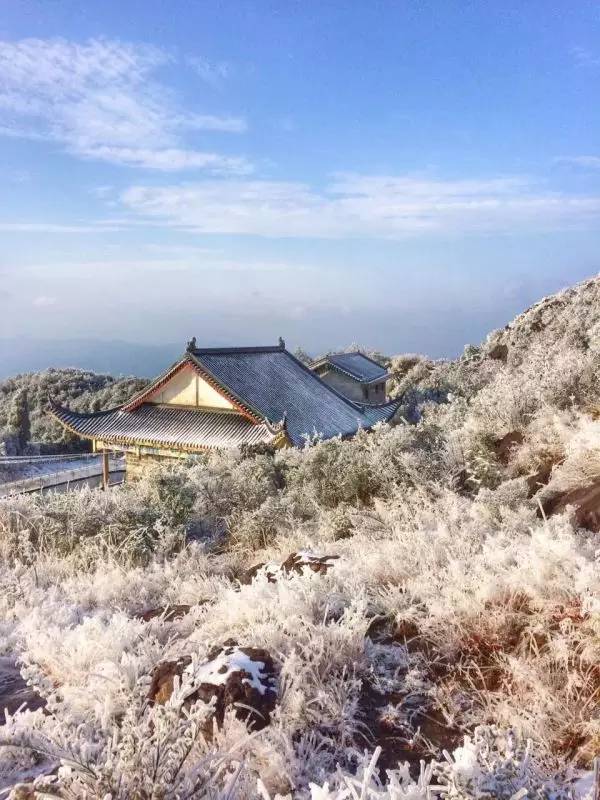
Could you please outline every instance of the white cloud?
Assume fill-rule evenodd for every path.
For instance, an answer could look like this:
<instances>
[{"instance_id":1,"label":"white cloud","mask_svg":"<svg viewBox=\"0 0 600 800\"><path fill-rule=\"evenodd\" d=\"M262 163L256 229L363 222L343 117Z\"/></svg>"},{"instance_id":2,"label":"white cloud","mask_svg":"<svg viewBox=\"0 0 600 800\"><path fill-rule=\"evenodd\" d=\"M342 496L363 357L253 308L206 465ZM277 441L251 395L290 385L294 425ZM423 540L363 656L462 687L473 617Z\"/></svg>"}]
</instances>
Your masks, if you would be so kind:
<instances>
[{"instance_id":1,"label":"white cloud","mask_svg":"<svg viewBox=\"0 0 600 800\"><path fill-rule=\"evenodd\" d=\"M28 276L39 279L46 278L51 273L53 280L79 278L84 274L113 274L123 280L145 275L152 273L156 275L183 272L198 274L212 273L216 275L227 273L266 274L288 272L292 270L296 274L310 271L319 272L319 266L291 264L285 261L244 259L238 260L217 256L201 248L191 249L187 252L178 253L175 248L172 257L159 258L155 257L139 258L115 258L108 255L98 260L87 260L34 263L19 266L19 272L27 271ZM34 298L33 304L37 306L47 306L55 304L57 298L43 296ZM229 292L232 288L228 283L226 288Z\"/></svg>"},{"instance_id":2,"label":"white cloud","mask_svg":"<svg viewBox=\"0 0 600 800\"><path fill-rule=\"evenodd\" d=\"M231 65L227 62L223 61L215 62L211 62L206 59L195 56L190 56L187 60L189 64L200 77L208 84L216 88L231 76Z\"/></svg>"},{"instance_id":3,"label":"white cloud","mask_svg":"<svg viewBox=\"0 0 600 800\"><path fill-rule=\"evenodd\" d=\"M188 169L203 169L219 174L246 174L252 171L251 165L244 158L226 157L212 153L208 153L172 148L157 149L153 148L98 146L95 151L95 158L134 167L141 167L165 171L176 171Z\"/></svg>"},{"instance_id":4,"label":"white cloud","mask_svg":"<svg viewBox=\"0 0 600 800\"><path fill-rule=\"evenodd\" d=\"M49 307L55 305L57 301L57 297L47 296L38 296L33 299L32 302L33 305L39 308Z\"/></svg>"},{"instance_id":5,"label":"white cloud","mask_svg":"<svg viewBox=\"0 0 600 800\"><path fill-rule=\"evenodd\" d=\"M60 224L45 222L0 222L0 231L11 233L45 233L70 234L111 232L120 230L123 226L114 224L105 224L101 221L93 224Z\"/></svg>"},{"instance_id":6,"label":"white cloud","mask_svg":"<svg viewBox=\"0 0 600 800\"><path fill-rule=\"evenodd\" d=\"M156 70L173 59L159 48L99 39L80 44L59 40L26 39L15 42L0 42L0 134L60 142L68 152L82 158L102 160L118 164L164 170L177 170L187 168L236 173L248 171L249 165L244 159L224 157L185 146L185 133L202 131L241 132L247 127L242 119L187 112L179 108L174 93L153 77Z\"/></svg>"},{"instance_id":7,"label":"white cloud","mask_svg":"<svg viewBox=\"0 0 600 800\"><path fill-rule=\"evenodd\" d=\"M521 175L475 180L452 180L413 176L377 176L343 175L335 178L324 190L318 191L304 184L253 180L210 181L167 186L132 186L121 195L122 204L142 220L204 233L244 234L274 237L329 237L366 236L393 238L423 234L454 234L500 232L506 233L576 227L597 226L600 220L600 197L554 192Z\"/></svg>"}]
</instances>

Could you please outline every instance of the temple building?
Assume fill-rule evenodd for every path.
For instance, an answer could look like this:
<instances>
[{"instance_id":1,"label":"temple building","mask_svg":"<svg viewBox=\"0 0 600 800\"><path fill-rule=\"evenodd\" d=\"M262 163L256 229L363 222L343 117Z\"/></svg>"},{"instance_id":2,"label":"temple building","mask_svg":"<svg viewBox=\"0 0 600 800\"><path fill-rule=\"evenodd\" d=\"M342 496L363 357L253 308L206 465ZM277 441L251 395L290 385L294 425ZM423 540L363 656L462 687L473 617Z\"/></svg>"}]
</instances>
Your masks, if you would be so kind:
<instances>
[{"instance_id":1,"label":"temple building","mask_svg":"<svg viewBox=\"0 0 600 800\"><path fill-rule=\"evenodd\" d=\"M312 369L320 376L323 381L350 400L361 403L380 404L386 402L386 383L390 376L386 369L377 362L360 352L328 354L312 363Z\"/></svg>"},{"instance_id":2,"label":"temple building","mask_svg":"<svg viewBox=\"0 0 600 800\"><path fill-rule=\"evenodd\" d=\"M337 436L348 437L381 421L390 421L398 409L399 401L376 403L356 402L342 395L287 351L282 339L277 346L258 347L198 348L193 338L182 357L124 405L110 410L93 413L79 413L51 402L50 413L71 432L91 440L95 452L123 451L126 455L127 473L131 478L148 459L178 458L212 449L238 448L242 446L267 445L275 447L302 446L308 437L319 435L325 439Z\"/></svg>"}]
</instances>

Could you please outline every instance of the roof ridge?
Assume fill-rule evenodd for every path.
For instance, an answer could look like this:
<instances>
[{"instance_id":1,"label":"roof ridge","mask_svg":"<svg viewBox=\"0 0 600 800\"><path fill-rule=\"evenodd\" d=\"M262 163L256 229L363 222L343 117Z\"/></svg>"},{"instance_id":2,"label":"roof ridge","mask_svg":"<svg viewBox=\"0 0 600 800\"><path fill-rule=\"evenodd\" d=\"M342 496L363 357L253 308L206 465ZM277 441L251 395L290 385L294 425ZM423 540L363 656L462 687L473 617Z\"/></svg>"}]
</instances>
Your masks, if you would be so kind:
<instances>
[{"instance_id":1,"label":"roof ridge","mask_svg":"<svg viewBox=\"0 0 600 800\"><path fill-rule=\"evenodd\" d=\"M301 368L309 374L328 390L355 410L361 411L360 405L346 397L323 380L316 372L287 350L284 350L285 353L292 358L295 362L301 366Z\"/></svg>"},{"instance_id":2,"label":"roof ridge","mask_svg":"<svg viewBox=\"0 0 600 800\"><path fill-rule=\"evenodd\" d=\"M373 364L387 371L387 367L386 367L362 351L355 351L332 353L326 357L350 356L355 355L359 355Z\"/></svg>"},{"instance_id":3,"label":"roof ridge","mask_svg":"<svg viewBox=\"0 0 600 800\"><path fill-rule=\"evenodd\" d=\"M199 354L228 354L262 352L274 352L283 351L284 348L278 345L270 346L249 346L245 347L241 346L229 347L200 348L196 347L189 351L194 355Z\"/></svg>"}]
</instances>

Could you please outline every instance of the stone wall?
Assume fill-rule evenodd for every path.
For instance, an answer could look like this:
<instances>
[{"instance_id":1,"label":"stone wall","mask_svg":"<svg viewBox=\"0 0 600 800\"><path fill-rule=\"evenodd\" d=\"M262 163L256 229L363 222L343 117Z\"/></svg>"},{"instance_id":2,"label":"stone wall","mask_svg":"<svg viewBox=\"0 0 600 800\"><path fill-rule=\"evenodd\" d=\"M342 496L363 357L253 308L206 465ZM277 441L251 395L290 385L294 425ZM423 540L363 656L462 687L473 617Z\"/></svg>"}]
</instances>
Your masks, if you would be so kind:
<instances>
[{"instance_id":1,"label":"stone wall","mask_svg":"<svg viewBox=\"0 0 600 800\"><path fill-rule=\"evenodd\" d=\"M351 400L359 402L364 402L362 387L360 383L338 371L332 369L319 374L322 380L341 394Z\"/></svg>"}]
</instances>

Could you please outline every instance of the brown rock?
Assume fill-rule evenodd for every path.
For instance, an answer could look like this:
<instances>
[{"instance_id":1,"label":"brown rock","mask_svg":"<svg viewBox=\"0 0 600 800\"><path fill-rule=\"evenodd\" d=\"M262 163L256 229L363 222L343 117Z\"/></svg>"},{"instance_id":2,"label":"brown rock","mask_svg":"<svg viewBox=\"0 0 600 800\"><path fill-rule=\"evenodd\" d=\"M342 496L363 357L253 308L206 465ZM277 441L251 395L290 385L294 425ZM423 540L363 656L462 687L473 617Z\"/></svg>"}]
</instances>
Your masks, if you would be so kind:
<instances>
[{"instance_id":1,"label":"brown rock","mask_svg":"<svg viewBox=\"0 0 600 800\"><path fill-rule=\"evenodd\" d=\"M415 638L419 635L419 628L413 620L407 619L402 619L398 621L394 634L394 638L397 640L404 641Z\"/></svg>"},{"instance_id":2,"label":"brown rock","mask_svg":"<svg viewBox=\"0 0 600 800\"><path fill-rule=\"evenodd\" d=\"M191 606L184 604L177 604L173 605L169 605L146 610L135 616L146 622L159 617L163 617L165 622L169 622L181 618L191 610Z\"/></svg>"},{"instance_id":3,"label":"brown rock","mask_svg":"<svg viewBox=\"0 0 600 800\"><path fill-rule=\"evenodd\" d=\"M494 451L499 461L502 465L507 466L510 461L515 450L523 443L524 439L523 433L517 430L513 430L494 442Z\"/></svg>"},{"instance_id":4,"label":"brown rock","mask_svg":"<svg viewBox=\"0 0 600 800\"><path fill-rule=\"evenodd\" d=\"M331 562L339 558L339 556L330 555L320 556L306 552L301 551L292 553L280 564L268 563L262 562L252 567L246 571L240 580L241 584L250 584L259 573L263 571L266 576L269 583L276 583L278 572L283 572L287 574L294 572L299 574L303 574L305 569L316 573L325 574L334 565Z\"/></svg>"},{"instance_id":5,"label":"brown rock","mask_svg":"<svg viewBox=\"0 0 600 800\"><path fill-rule=\"evenodd\" d=\"M402 706L408 696L399 692L381 692L365 680L362 684L358 701L357 714L370 734L369 744L370 748L381 747L381 755L377 765L383 770L397 768L398 763L407 761L418 773L420 762L426 758L431 758L432 750L441 756L443 750L453 750L463 738L461 732L448 724L440 712L423 697L422 703L411 708L410 715L404 722L390 718L386 713L390 708ZM364 747L364 735L361 731L355 743L359 747ZM415 736L417 729L421 732L422 736Z\"/></svg>"},{"instance_id":6,"label":"brown rock","mask_svg":"<svg viewBox=\"0 0 600 800\"><path fill-rule=\"evenodd\" d=\"M335 555L318 556L312 553L300 552L294 552L282 563L281 568L285 573L295 572L302 575L305 569L309 569L315 573L326 574L329 569L333 566L332 561L340 557Z\"/></svg>"},{"instance_id":7,"label":"brown rock","mask_svg":"<svg viewBox=\"0 0 600 800\"><path fill-rule=\"evenodd\" d=\"M594 532L600 532L600 480L588 486L570 490L554 496L542 503L543 513L547 516L561 513L569 506L574 507L574 519L578 526Z\"/></svg>"},{"instance_id":8,"label":"brown rock","mask_svg":"<svg viewBox=\"0 0 600 800\"><path fill-rule=\"evenodd\" d=\"M240 584L251 584L255 577L263 570L269 583L276 583L276 573L279 568L275 565L267 564L266 562L262 562L255 565L243 573L242 577L240 579Z\"/></svg>"},{"instance_id":9,"label":"brown rock","mask_svg":"<svg viewBox=\"0 0 600 800\"><path fill-rule=\"evenodd\" d=\"M175 676L181 677L185 669L191 662L191 657L187 656L175 661L167 661L159 663L153 671L151 683L148 694L148 697L151 701L162 705L166 703L173 693Z\"/></svg>"},{"instance_id":10,"label":"brown rock","mask_svg":"<svg viewBox=\"0 0 600 800\"><path fill-rule=\"evenodd\" d=\"M499 343L492 347L488 354L491 359L498 360L506 362L508 355L508 345Z\"/></svg>"},{"instance_id":11,"label":"brown rock","mask_svg":"<svg viewBox=\"0 0 600 800\"><path fill-rule=\"evenodd\" d=\"M240 647L231 642L210 652L208 660L197 668L198 681L194 690L185 700L184 706L189 707L199 699L207 703L214 699L214 717L220 726L227 708L235 708L237 717L244 719L255 729L260 729L267 725L276 702L276 672L272 658L266 649L251 647ZM192 660L189 656L175 661L163 662L157 666L154 672L148 696L150 702L164 704L172 696L175 676L181 677ZM205 728L205 734L210 735L212 728L212 718Z\"/></svg>"},{"instance_id":12,"label":"brown rock","mask_svg":"<svg viewBox=\"0 0 600 800\"><path fill-rule=\"evenodd\" d=\"M526 478L528 489L528 497L533 497L543 486L547 485L551 478L552 470L555 465L554 461L550 460L541 465L537 471Z\"/></svg>"}]
</instances>

